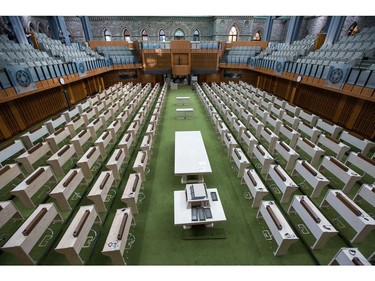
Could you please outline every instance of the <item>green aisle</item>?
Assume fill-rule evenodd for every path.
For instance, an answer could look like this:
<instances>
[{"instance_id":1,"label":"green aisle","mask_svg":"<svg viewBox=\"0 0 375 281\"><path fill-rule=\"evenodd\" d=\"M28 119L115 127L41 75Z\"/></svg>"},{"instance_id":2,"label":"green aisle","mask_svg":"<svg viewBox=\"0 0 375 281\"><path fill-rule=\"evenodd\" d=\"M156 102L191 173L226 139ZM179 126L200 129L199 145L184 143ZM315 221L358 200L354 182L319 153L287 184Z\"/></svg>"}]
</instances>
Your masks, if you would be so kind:
<instances>
[{"instance_id":1,"label":"green aisle","mask_svg":"<svg viewBox=\"0 0 375 281\"><path fill-rule=\"evenodd\" d=\"M221 143L210 119L198 97L189 87L185 86L177 90L169 90L166 99L150 163L150 172L147 176L144 193L145 197L139 209L140 213L136 217L136 227L132 230L135 240L130 250L125 253L128 265L270 265L295 264L308 265L316 264L300 240L290 248L288 254L282 257L274 257L273 252L276 248L276 242L272 240L267 240L263 234L269 233L265 221L259 221L255 218L257 210L250 207L251 203L245 198L248 193L246 186L240 186L240 179L236 178L237 172L232 166L227 156L227 149ZM180 178L174 175L174 137L175 131L188 131L197 130L201 131L213 172L210 176L205 176L205 181L208 187L214 187L218 188L227 219L227 223L215 224L215 237L220 238L225 234L225 239L213 239L183 240L184 232L182 227L174 226L173 203L173 191L178 190L183 190L185 186L180 183ZM194 107L194 117L189 120L179 120L175 119L176 96L190 96L191 101L189 107Z\"/></svg>"}]
</instances>

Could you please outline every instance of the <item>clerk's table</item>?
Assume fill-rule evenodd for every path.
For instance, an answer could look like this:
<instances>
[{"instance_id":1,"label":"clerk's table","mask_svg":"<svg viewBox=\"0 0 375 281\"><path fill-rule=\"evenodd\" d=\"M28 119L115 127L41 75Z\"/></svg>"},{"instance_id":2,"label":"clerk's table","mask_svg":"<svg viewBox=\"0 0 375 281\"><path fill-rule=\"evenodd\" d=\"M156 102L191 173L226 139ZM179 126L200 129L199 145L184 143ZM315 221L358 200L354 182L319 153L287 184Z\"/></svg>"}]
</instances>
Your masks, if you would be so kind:
<instances>
[{"instance_id":1,"label":"clerk's table","mask_svg":"<svg viewBox=\"0 0 375 281\"><path fill-rule=\"evenodd\" d=\"M175 134L175 159L174 174L177 176L182 176L181 183L196 182L204 182L203 176L207 175L212 173L212 171L205 147L202 136L200 131L176 131Z\"/></svg>"},{"instance_id":2,"label":"clerk's table","mask_svg":"<svg viewBox=\"0 0 375 281\"><path fill-rule=\"evenodd\" d=\"M226 218L217 189L212 187L208 189L204 183L199 183L195 184L187 184L185 190L174 191L174 225L182 225L184 229L188 229L195 225L204 225L207 227L212 227L215 222L225 222Z\"/></svg>"}]
</instances>

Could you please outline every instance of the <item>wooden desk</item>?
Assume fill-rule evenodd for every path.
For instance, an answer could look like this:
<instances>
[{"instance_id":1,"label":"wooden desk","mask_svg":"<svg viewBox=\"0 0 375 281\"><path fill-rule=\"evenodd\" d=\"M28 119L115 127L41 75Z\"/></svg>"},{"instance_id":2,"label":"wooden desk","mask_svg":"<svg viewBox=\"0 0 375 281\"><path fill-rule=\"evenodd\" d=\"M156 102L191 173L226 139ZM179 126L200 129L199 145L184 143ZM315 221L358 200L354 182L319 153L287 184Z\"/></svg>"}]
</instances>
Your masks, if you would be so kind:
<instances>
[{"instance_id":1,"label":"wooden desk","mask_svg":"<svg viewBox=\"0 0 375 281\"><path fill-rule=\"evenodd\" d=\"M131 133L133 137L133 139L136 139L136 136L140 128L140 123L138 121L135 121L131 122L126 132L129 133Z\"/></svg>"},{"instance_id":2,"label":"wooden desk","mask_svg":"<svg viewBox=\"0 0 375 281\"><path fill-rule=\"evenodd\" d=\"M20 136L20 138L24 144L27 149L29 149L33 147L35 141L40 139L46 135L48 135L50 134L46 126L44 125L41 126L36 128Z\"/></svg>"},{"instance_id":3,"label":"wooden desk","mask_svg":"<svg viewBox=\"0 0 375 281\"><path fill-rule=\"evenodd\" d=\"M0 190L16 178L24 179L24 175L23 173L19 167L17 163L13 164L8 164L1 168L0 171Z\"/></svg>"},{"instance_id":4,"label":"wooden desk","mask_svg":"<svg viewBox=\"0 0 375 281\"><path fill-rule=\"evenodd\" d=\"M25 150L25 148L21 140L15 140L5 145L0 148L0 166L6 160L7 160L16 154L24 150Z\"/></svg>"},{"instance_id":5,"label":"wooden desk","mask_svg":"<svg viewBox=\"0 0 375 281\"><path fill-rule=\"evenodd\" d=\"M62 116L63 114L65 118L67 123L71 121L73 118L79 114L79 110L78 107L76 107L70 110L67 110L62 113Z\"/></svg>"},{"instance_id":6,"label":"wooden desk","mask_svg":"<svg viewBox=\"0 0 375 281\"><path fill-rule=\"evenodd\" d=\"M299 240L298 238L284 217L279 209L273 201L262 201L258 212L256 216L257 219L262 218L265 220L274 238L278 245L278 247L274 253L275 256L280 256L285 255L290 246Z\"/></svg>"},{"instance_id":7,"label":"wooden desk","mask_svg":"<svg viewBox=\"0 0 375 281\"><path fill-rule=\"evenodd\" d=\"M242 135L242 141L246 144L248 148L247 152L251 155L253 150L254 150L254 146L258 144L258 141L252 133L248 130L246 130Z\"/></svg>"},{"instance_id":8,"label":"wooden desk","mask_svg":"<svg viewBox=\"0 0 375 281\"><path fill-rule=\"evenodd\" d=\"M131 174L130 174L123 193L121 199L121 201L125 203L131 210L132 214L138 214L138 210L137 205L138 197L141 187L143 190L142 180L142 176L138 173L133 173Z\"/></svg>"},{"instance_id":9,"label":"wooden desk","mask_svg":"<svg viewBox=\"0 0 375 281\"><path fill-rule=\"evenodd\" d=\"M328 137L323 134L322 133L319 137L318 142L316 143L321 144L329 149L335 153L336 153L336 158L341 161L341 160L347 151L348 152L350 149L350 147L345 144L334 139L330 137Z\"/></svg>"},{"instance_id":10,"label":"wooden desk","mask_svg":"<svg viewBox=\"0 0 375 281\"><path fill-rule=\"evenodd\" d=\"M300 122L300 119L298 117L291 115L286 111L285 114L283 114L282 120L285 121L290 124L293 129L297 129L298 126Z\"/></svg>"},{"instance_id":11,"label":"wooden desk","mask_svg":"<svg viewBox=\"0 0 375 281\"><path fill-rule=\"evenodd\" d=\"M310 196L312 198L318 198L320 194L324 187L328 185L330 181L316 169L307 162L304 160L297 160L294 168L292 172L293 176L297 171L313 189L313 191Z\"/></svg>"},{"instance_id":12,"label":"wooden desk","mask_svg":"<svg viewBox=\"0 0 375 281\"><path fill-rule=\"evenodd\" d=\"M294 167L296 162L300 155L295 151L288 145L285 142L281 141L277 141L275 147L276 152L286 160L287 162L285 169L286 170L292 170Z\"/></svg>"},{"instance_id":13,"label":"wooden desk","mask_svg":"<svg viewBox=\"0 0 375 281\"><path fill-rule=\"evenodd\" d=\"M96 162L99 158L99 157L102 158L100 152L99 148L95 146L91 147L90 147L82 157L78 160L77 164L82 170L85 177L92 177L91 168Z\"/></svg>"},{"instance_id":14,"label":"wooden desk","mask_svg":"<svg viewBox=\"0 0 375 281\"><path fill-rule=\"evenodd\" d=\"M74 147L72 144L68 144L64 146L60 149L60 150L50 157L47 161L48 164L52 166L54 172L57 176L61 176L65 174L62 168L65 163L71 159L72 159L73 155L77 155L75 151Z\"/></svg>"},{"instance_id":15,"label":"wooden desk","mask_svg":"<svg viewBox=\"0 0 375 281\"><path fill-rule=\"evenodd\" d=\"M98 130L104 126L103 119L99 117L98 118L92 121L86 128L89 132L91 136L92 140L96 140L97 138L97 136L96 135Z\"/></svg>"},{"instance_id":16,"label":"wooden desk","mask_svg":"<svg viewBox=\"0 0 375 281\"><path fill-rule=\"evenodd\" d=\"M111 258L112 264L117 265L125 265L126 263L123 257L125 247L127 243L127 239L129 232L131 226L135 226L135 221L133 216L129 208L116 209L117 210L107 237L102 252L102 254L107 256Z\"/></svg>"},{"instance_id":17,"label":"wooden desk","mask_svg":"<svg viewBox=\"0 0 375 281\"><path fill-rule=\"evenodd\" d=\"M316 126L317 127L321 129L330 134L333 138L337 138L339 134L343 129L343 128L335 124L333 124L322 119L318 119Z\"/></svg>"},{"instance_id":18,"label":"wooden desk","mask_svg":"<svg viewBox=\"0 0 375 281\"><path fill-rule=\"evenodd\" d=\"M93 140L92 136L88 130L86 129L84 129L78 134L74 137L70 141L73 145L77 154L78 155L82 155L84 152L82 148L84 144L88 142L89 139ZM96 138L96 135L95 136Z\"/></svg>"},{"instance_id":19,"label":"wooden desk","mask_svg":"<svg viewBox=\"0 0 375 281\"><path fill-rule=\"evenodd\" d=\"M366 265L371 266L371 264L363 255L358 249L359 248L341 248L332 259L329 264L330 265L342 265L346 266L351 265Z\"/></svg>"},{"instance_id":20,"label":"wooden desk","mask_svg":"<svg viewBox=\"0 0 375 281\"><path fill-rule=\"evenodd\" d=\"M48 143L53 153L57 152L60 149L58 145L66 139L72 138L71 137L68 127L64 127L52 133L45 139Z\"/></svg>"},{"instance_id":21,"label":"wooden desk","mask_svg":"<svg viewBox=\"0 0 375 281\"><path fill-rule=\"evenodd\" d=\"M123 149L126 155L130 155L129 154L130 149L133 144L133 142L134 138L132 133L127 131L122 138L118 144L118 147Z\"/></svg>"},{"instance_id":22,"label":"wooden desk","mask_svg":"<svg viewBox=\"0 0 375 281\"><path fill-rule=\"evenodd\" d=\"M95 142L94 144L99 148L102 158L104 159L106 155L106 148L112 141L112 134L107 130L105 130L98 138Z\"/></svg>"},{"instance_id":23,"label":"wooden desk","mask_svg":"<svg viewBox=\"0 0 375 281\"><path fill-rule=\"evenodd\" d=\"M355 136L346 131L343 131L340 136L338 140L342 140L351 145L355 147L360 150L361 150L362 154L367 155L370 150L375 146L375 143L366 139L360 138L359 136Z\"/></svg>"},{"instance_id":24,"label":"wooden desk","mask_svg":"<svg viewBox=\"0 0 375 281\"><path fill-rule=\"evenodd\" d=\"M268 152L269 150L272 154L274 151L274 150L277 140L278 142L279 137L273 132L269 129L269 128L265 127L261 130L261 136L269 143Z\"/></svg>"},{"instance_id":25,"label":"wooden desk","mask_svg":"<svg viewBox=\"0 0 375 281\"><path fill-rule=\"evenodd\" d=\"M10 193L13 195L17 196L26 208L35 208L35 206L31 199L34 194L48 181L52 178L52 179L56 181L55 175L53 174L51 166L41 166L34 172L14 188Z\"/></svg>"},{"instance_id":26,"label":"wooden desk","mask_svg":"<svg viewBox=\"0 0 375 281\"><path fill-rule=\"evenodd\" d=\"M32 173L34 170L33 164L47 154L51 152L50 148L47 142L43 142L36 145L32 148L22 154L18 157L17 156L16 161L22 164L25 168L28 173Z\"/></svg>"},{"instance_id":27,"label":"wooden desk","mask_svg":"<svg viewBox=\"0 0 375 281\"><path fill-rule=\"evenodd\" d=\"M239 120L238 119L234 121L233 126L234 130L238 133L237 134L238 139L241 139L242 137L243 132L246 130L246 126Z\"/></svg>"},{"instance_id":28,"label":"wooden desk","mask_svg":"<svg viewBox=\"0 0 375 281\"><path fill-rule=\"evenodd\" d=\"M238 173L237 176L238 178L242 178L243 175L245 170L250 164L242 150L239 148L234 148L231 153L231 157L236 165L238 169Z\"/></svg>"},{"instance_id":29,"label":"wooden desk","mask_svg":"<svg viewBox=\"0 0 375 281\"><path fill-rule=\"evenodd\" d=\"M327 207L329 204L356 232L356 235L352 238L351 243L359 243L363 241L369 233L375 229L375 220L361 208L352 200L345 194L340 190L334 190L330 189L326 194L324 198L321 203L320 207Z\"/></svg>"},{"instance_id":30,"label":"wooden desk","mask_svg":"<svg viewBox=\"0 0 375 281\"><path fill-rule=\"evenodd\" d=\"M297 185L289 175L278 165L270 165L269 171L266 177L266 180L269 176L274 181L283 194L281 199L280 202L282 203L286 203L290 200L292 193L299 189Z\"/></svg>"},{"instance_id":31,"label":"wooden desk","mask_svg":"<svg viewBox=\"0 0 375 281\"><path fill-rule=\"evenodd\" d=\"M98 213L104 212L108 211L105 205L105 201L109 191L112 186L114 181L114 177L112 171L103 171L99 176L97 180L93 186L87 196L88 199L94 202L95 208Z\"/></svg>"},{"instance_id":32,"label":"wooden desk","mask_svg":"<svg viewBox=\"0 0 375 281\"><path fill-rule=\"evenodd\" d=\"M298 132L303 133L309 137L311 141L311 142L316 143L320 134L323 132L317 128L305 123L301 121L298 126L297 129Z\"/></svg>"},{"instance_id":33,"label":"wooden desk","mask_svg":"<svg viewBox=\"0 0 375 281\"><path fill-rule=\"evenodd\" d=\"M299 138L297 141L296 148L295 148L297 152L299 147L301 149L313 159L309 162L314 166L317 165L321 157L324 155L325 151L318 146L313 143L307 139L305 138Z\"/></svg>"},{"instance_id":34,"label":"wooden desk","mask_svg":"<svg viewBox=\"0 0 375 281\"><path fill-rule=\"evenodd\" d=\"M249 121L249 125L255 129L256 131L256 138L259 139L261 134L261 132L264 126L264 124L258 120L258 119L253 116L254 117L251 117Z\"/></svg>"},{"instance_id":35,"label":"wooden desk","mask_svg":"<svg viewBox=\"0 0 375 281\"><path fill-rule=\"evenodd\" d=\"M129 114L127 110L125 110L119 114L116 118L116 120L119 120L121 124L121 127L123 127L126 121L129 116Z\"/></svg>"},{"instance_id":36,"label":"wooden desk","mask_svg":"<svg viewBox=\"0 0 375 281\"><path fill-rule=\"evenodd\" d=\"M143 151L147 151L148 154L150 159L151 159L151 152L153 141L153 136L151 135L147 135L143 137L142 142L140 146L140 149Z\"/></svg>"},{"instance_id":37,"label":"wooden desk","mask_svg":"<svg viewBox=\"0 0 375 281\"><path fill-rule=\"evenodd\" d=\"M119 132L122 126L121 123L121 121L117 119L114 121L108 126L107 131L109 131L111 134L113 142L114 141L118 140L117 139L117 132Z\"/></svg>"},{"instance_id":38,"label":"wooden desk","mask_svg":"<svg viewBox=\"0 0 375 281\"><path fill-rule=\"evenodd\" d=\"M330 223L325 217L307 196L299 195L295 195L290 206L288 210L288 214L291 214L292 212L296 212L317 240L315 242L312 247L313 250L318 250L323 248L326 244L330 238L338 234L338 232Z\"/></svg>"},{"instance_id":39,"label":"wooden desk","mask_svg":"<svg viewBox=\"0 0 375 281\"><path fill-rule=\"evenodd\" d=\"M98 117L96 114L95 110L92 108L90 108L90 109L86 111L87 112L81 114L82 117L84 121L85 125L85 126L89 125L91 121L90 120L94 118Z\"/></svg>"},{"instance_id":40,"label":"wooden desk","mask_svg":"<svg viewBox=\"0 0 375 281\"><path fill-rule=\"evenodd\" d=\"M52 202L46 204L40 204L30 216L26 220L21 226L6 243L2 248L3 250L12 254L21 262L24 264L31 265L36 264L36 263L29 254L48 227L52 221L63 221L63 219Z\"/></svg>"},{"instance_id":41,"label":"wooden desk","mask_svg":"<svg viewBox=\"0 0 375 281\"><path fill-rule=\"evenodd\" d=\"M58 127L66 123L66 120L64 116L63 115L59 115L61 116L58 116L49 120L44 123L48 130L49 134L53 134Z\"/></svg>"},{"instance_id":42,"label":"wooden desk","mask_svg":"<svg viewBox=\"0 0 375 281\"><path fill-rule=\"evenodd\" d=\"M371 184L362 184L361 188L359 190L355 196L353 200L353 201L357 201L360 198L364 199L366 201L374 207L375 207L375 184L369 185Z\"/></svg>"},{"instance_id":43,"label":"wooden desk","mask_svg":"<svg viewBox=\"0 0 375 281\"><path fill-rule=\"evenodd\" d=\"M243 176L241 180L241 185L245 182L253 198L252 206L250 207L255 208L259 208L261 202L264 196L265 196L269 193L266 187L263 182L254 169L245 169Z\"/></svg>"},{"instance_id":44,"label":"wooden desk","mask_svg":"<svg viewBox=\"0 0 375 281\"><path fill-rule=\"evenodd\" d=\"M145 151L138 151L137 156L134 163L132 168L133 170L141 175L142 181L146 181L145 174L145 170L147 165L148 157L148 153Z\"/></svg>"},{"instance_id":45,"label":"wooden desk","mask_svg":"<svg viewBox=\"0 0 375 281\"><path fill-rule=\"evenodd\" d=\"M19 219L23 219L23 217L21 213L17 208L13 201L9 200L10 201L4 201L0 202L0 230L11 218L15 217Z\"/></svg>"},{"instance_id":46,"label":"wooden desk","mask_svg":"<svg viewBox=\"0 0 375 281\"><path fill-rule=\"evenodd\" d=\"M280 130L280 126L283 124L281 120L278 119L272 115L269 115L267 118L267 120L265 122L266 125L269 124L274 128L273 131L276 135L278 135Z\"/></svg>"},{"instance_id":47,"label":"wooden desk","mask_svg":"<svg viewBox=\"0 0 375 281\"><path fill-rule=\"evenodd\" d=\"M73 137L75 136L77 131L81 126L85 126L84 119L82 117L78 116L73 119L68 123L67 122L66 126L69 130L71 136Z\"/></svg>"},{"instance_id":48,"label":"wooden desk","mask_svg":"<svg viewBox=\"0 0 375 281\"><path fill-rule=\"evenodd\" d=\"M274 162L274 159L264 147L260 144L256 145L255 145L253 150L251 156L254 155L260 162L262 166L261 170L261 174L265 174L268 173L270 165L270 164Z\"/></svg>"},{"instance_id":49,"label":"wooden desk","mask_svg":"<svg viewBox=\"0 0 375 281\"><path fill-rule=\"evenodd\" d=\"M58 204L59 209L63 211L67 211L71 209L71 207L68 201L68 200L73 193L79 185L83 182L85 182L85 178L81 169L82 168L78 168L74 169L71 169L49 194L49 196L55 199Z\"/></svg>"},{"instance_id":50,"label":"wooden desk","mask_svg":"<svg viewBox=\"0 0 375 281\"><path fill-rule=\"evenodd\" d=\"M362 176L358 174L354 171L333 157L328 156L324 156L323 160L319 168L320 171L322 166L323 167L329 171L336 177L341 181L344 183L343 192L348 193L352 188L354 184L362 178Z\"/></svg>"},{"instance_id":51,"label":"wooden desk","mask_svg":"<svg viewBox=\"0 0 375 281\"><path fill-rule=\"evenodd\" d=\"M92 227L95 222L101 224L101 220L94 207L94 205L90 205L86 206L81 206L59 243L55 249L56 252L60 253L65 255L69 263L75 265L81 265L85 263L78 254L86 241L88 235Z\"/></svg>"},{"instance_id":52,"label":"wooden desk","mask_svg":"<svg viewBox=\"0 0 375 281\"><path fill-rule=\"evenodd\" d=\"M365 156L361 153L350 152L350 153L346 161L346 163L349 163L355 166L375 179L375 160L372 159Z\"/></svg>"},{"instance_id":53,"label":"wooden desk","mask_svg":"<svg viewBox=\"0 0 375 281\"><path fill-rule=\"evenodd\" d=\"M120 169L123 163L126 161L127 157L127 156L122 148L117 148L119 149L115 149L113 153L109 159L106 165L107 168L112 171L113 175L116 180L118 180L121 178L120 175Z\"/></svg>"}]
</instances>

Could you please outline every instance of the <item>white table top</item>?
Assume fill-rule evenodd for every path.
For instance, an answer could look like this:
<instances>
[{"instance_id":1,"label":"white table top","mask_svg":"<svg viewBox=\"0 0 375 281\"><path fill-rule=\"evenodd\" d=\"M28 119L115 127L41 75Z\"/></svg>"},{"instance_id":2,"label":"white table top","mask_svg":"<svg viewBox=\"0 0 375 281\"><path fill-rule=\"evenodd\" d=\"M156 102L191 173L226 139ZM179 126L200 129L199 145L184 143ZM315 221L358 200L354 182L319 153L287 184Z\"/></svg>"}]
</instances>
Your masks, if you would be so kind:
<instances>
[{"instance_id":1,"label":"white table top","mask_svg":"<svg viewBox=\"0 0 375 281\"><path fill-rule=\"evenodd\" d=\"M176 112L192 112L193 110L193 108L178 108L177 107Z\"/></svg>"},{"instance_id":2,"label":"white table top","mask_svg":"<svg viewBox=\"0 0 375 281\"><path fill-rule=\"evenodd\" d=\"M175 175L208 174L212 173L212 171L208 157L202 137L201 132L199 131L176 131L175 134Z\"/></svg>"}]
</instances>

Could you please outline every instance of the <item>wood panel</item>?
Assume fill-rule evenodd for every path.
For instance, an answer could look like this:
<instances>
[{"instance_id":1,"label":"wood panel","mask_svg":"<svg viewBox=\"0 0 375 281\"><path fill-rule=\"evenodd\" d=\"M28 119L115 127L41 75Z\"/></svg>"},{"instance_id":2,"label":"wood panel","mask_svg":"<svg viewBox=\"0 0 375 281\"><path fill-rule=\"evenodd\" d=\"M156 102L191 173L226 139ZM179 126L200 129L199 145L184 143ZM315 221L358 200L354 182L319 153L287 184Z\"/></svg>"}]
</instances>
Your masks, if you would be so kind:
<instances>
[{"instance_id":1,"label":"wood panel","mask_svg":"<svg viewBox=\"0 0 375 281\"><path fill-rule=\"evenodd\" d=\"M154 70L171 69L171 57L170 53L162 53L150 52L147 52L143 53L143 64L144 70Z\"/></svg>"},{"instance_id":2,"label":"wood panel","mask_svg":"<svg viewBox=\"0 0 375 281\"><path fill-rule=\"evenodd\" d=\"M218 53L191 53L191 68L195 70L200 69L218 69L217 65L218 59Z\"/></svg>"},{"instance_id":3,"label":"wood panel","mask_svg":"<svg viewBox=\"0 0 375 281\"><path fill-rule=\"evenodd\" d=\"M15 100L14 104L23 121L28 128L35 124L61 111L67 107L66 101L64 96L60 88L58 88L33 95L20 99Z\"/></svg>"},{"instance_id":4,"label":"wood panel","mask_svg":"<svg viewBox=\"0 0 375 281\"><path fill-rule=\"evenodd\" d=\"M367 138L371 140L375 139L375 104L373 103L365 103L363 106L361 111L358 116L357 120L354 124L353 129L354 132Z\"/></svg>"},{"instance_id":5,"label":"wood panel","mask_svg":"<svg viewBox=\"0 0 375 281\"><path fill-rule=\"evenodd\" d=\"M90 48L94 49L95 51L97 46L104 46L108 47L117 46L125 46L131 48L132 48L132 44L127 42L128 41L113 41L95 40L89 40L88 43Z\"/></svg>"},{"instance_id":6,"label":"wood panel","mask_svg":"<svg viewBox=\"0 0 375 281\"><path fill-rule=\"evenodd\" d=\"M336 109L340 103L341 95L339 94L322 89L313 87L306 85L300 85L295 97L295 104L300 107L329 120L333 120Z\"/></svg>"},{"instance_id":7,"label":"wood panel","mask_svg":"<svg viewBox=\"0 0 375 281\"><path fill-rule=\"evenodd\" d=\"M276 79L276 81L274 83L274 87L272 88L273 85L270 85L270 89L269 93L272 93L277 96L286 100L290 101L291 93L292 92L291 87L291 82L287 80L281 79Z\"/></svg>"},{"instance_id":8,"label":"wood panel","mask_svg":"<svg viewBox=\"0 0 375 281\"><path fill-rule=\"evenodd\" d=\"M0 120L1 124L0 125L0 130L1 134L0 141L3 141L21 132L21 129L13 115L11 109L9 108L9 104L5 103L4 104L0 104Z\"/></svg>"}]
</instances>

